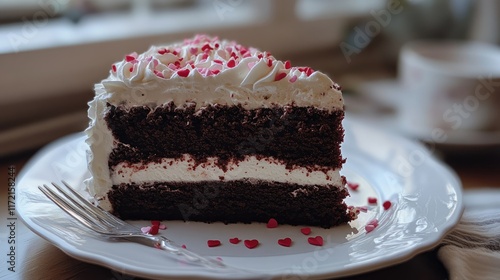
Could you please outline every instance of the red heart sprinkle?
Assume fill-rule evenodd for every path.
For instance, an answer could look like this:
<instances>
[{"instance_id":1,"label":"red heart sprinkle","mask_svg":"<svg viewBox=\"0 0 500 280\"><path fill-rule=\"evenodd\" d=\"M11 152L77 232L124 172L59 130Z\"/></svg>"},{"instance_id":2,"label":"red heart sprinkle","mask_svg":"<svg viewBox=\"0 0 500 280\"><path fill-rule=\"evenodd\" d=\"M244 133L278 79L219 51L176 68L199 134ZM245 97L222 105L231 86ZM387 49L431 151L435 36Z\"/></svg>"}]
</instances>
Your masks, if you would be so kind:
<instances>
[{"instance_id":1,"label":"red heart sprinkle","mask_svg":"<svg viewBox=\"0 0 500 280\"><path fill-rule=\"evenodd\" d=\"M371 225L375 226L375 227L379 225L379 223L378 219L375 218L373 219L367 222L369 223L366 224Z\"/></svg>"},{"instance_id":2,"label":"red heart sprinkle","mask_svg":"<svg viewBox=\"0 0 500 280\"><path fill-rule=\"evenodd\" d=\"M178 69L177 74L182 77L187 77L189 75L190 71L189 69L181 69L183 70L179 70Z\"/></svg>"},{"instance_id":3,"label":"red heart sprinkle","mask_svg":"<svg viewBox=\"0 0 500 280\"><path fill-rule=\"evenodd\" d=\"M154 235L158 234L159 229L159 225L152 225L148 233L152 235Z\"/></svg>"},{"instance_id":4,"label":"red heart sprinkle","mask_svg":"<svg viewBox=\"0 0 500 280\"><path fill-rule=\"evenodd\" d=\"M278 241L278 244L285 247L290 247L292 242L291 238L287 238L289 237L283 239L279 239Z\"/></svg>"},{"instance_id":5,"label":"red heart sprinkle","mask_svg":"<svg viewBox=\"0 0 500 280\"><path fill-rule=\"evenodd\" d=\"M372 231L376 228L376 226L372 224L369 224L365 226L365 229L367 233L371 232Z\"/></svg>"},{"instance_id":6,"label":"red heart sprinkle","mask_svg":"<svg viewBox=\"0 0 500 280\"><path fill-rule=\"evenodd\" d=\"M377 202L377 198L375 197L368 197L368 203L371 204L376 204Z\"/></svg>"},{"instance_id":7,"label":"red heart sprinkle","mask_svg":"<svg viewBox=\"0 0 500 280\"><path fill-rule=\"evenodd\" d=\"M244 243L247 248L252 249L258 246L259 242L258 240L254 239L250 240L244 240Z\"/></svg>"},{"instance_id":8,"label":"red heart sprinkle","mask_svg":"<svg viewBox=\"0 0 500 280\"><path fill-rule=\"evenodd\" d=\"M187 249L187 246L184 244L183 244L180 246L184 249Z\"/></svg>"},{"instance_id":9,"label":"red heart sprinkle","mask_svg":"<svg viewBox=\"0 0 500 280\"><path fill-rule=\"evenodd\" d=\"M278 223L276 219L273 218L269 219L269 220L267 224L267 228L276 228L278 225Z\"/></svg>"},{"instance_id":10,"label":"red heart sprinkle","mask_svg":"<svg viewBox=\"0 0 500 280\"><path fill-rule=\"evenodd\" d=\"M303 229L302 227L300 231L305 235L309 235L311 232L311 228L307 227L304 227Z\"/></svg>"},{"instance_id":11,"label":"red heart sprinkle","mask_svg":"<svg viewBox=\"0 0 500 280\"><path fill-rule=\"evenodd\" d=\"M384 210L388 210L391 206L393 204L389 201L385 201L383 204L383 205Z\"/></svg>"},{"instance_id":12,"label":"red heart sprinkle","mask_svg":"<svg viewBox=\"0 0 500 280\"><path fill-rule=\"evenodd\" d=\"M209 51L214 49L207 43L201 47L201 50L204 51Z\"/></svg>"},{"instance_id":13,"label":"red heart sprinkle","mask_svg":"<svg viewBox=\"0 0 500 280\"><path fill-rule=\"evenodd\" d=\"M321 236L318 236L314 237L310 237L308 238L308 242L312 245L318 246L322 246L323 244L323 238Z\"/></svg>"},{"instance_id":14,"label":"red heart sprinkle","mask_svg":"<svg viewBox=\"0 0 500 280\"><path fill-rule=\"evenodd\" d=\"M232 59L227 62L227 66L228 68L232 68L235 67L236 63L235 60Z\"/></svg>"},{"instance_id":15,"label":"red heart sprinkle","mask_svg":"<svg viewBox=\"0 0 500 280\"><path fill-rule=\"evenodd\" d=\"M347 182L347 186L352 190L355 191L359 188L359 184L357 183Z\"/></svg>"},{"instance_id":16,"label":"red heart sprinkle","mask_svg":"<svg viewBox=\"0 0 500 280\"><path fill-rule=\"evenodd\" d=\"M277 73L275 77L275 81L278 81L286 77L287 75L287 73L281 72L282 73Z\"/></svg>"},{"instance_id":17,"label":"red heart sprinkle","mask_svg":"<svg viewBox=\"0 0 500 280\"><path fill-rule=\"evenodd\" d=\"M153 225L158 225L159 226L160 225L160 221L158 220L152 220L151 223Z\"/></svg>"},{"instance_id":18,"label":"red heart sprinkle","mask_svg":"<svg viewBox=\"0 0 500 280\"><path fill-rule=\"evenodd\" d=\"M287 62L286 60L284 64L285 68L286 69L290 69L291 67L291 63L288 59Z\"/></svg>"},{"instance_id":19,"label":"red heart sprinkle","mask_svg":"<svg viewBox=\"0 0 500 280\"><path fill-rule=\"evenodd\" d=\"M218 240L208 240L207 243L208 247L216 247L221 245L221 242Z\"/></svg>"},{"instance_id":20,"label":"red heart sprinkle","mask_svg":"<svg viewBox=\"0 0 500 280\"><path fill-rule=\"evenodd\" d=\"M241 240L239 238L235 237L236 238L231 238L230 237L229 242L233 244L238 244Z\"/></svg>"},{"instance_id":21,"label":"red heart sprinkle","mask_svg":"<svg viewBox=\"0 0 500 280\"><path fill-rule=\"evenodd\" d=\"M126 55L125 58L126 61L129 62L134 61L136 59L134 55L132 54L128 55Z\"/></svg>"}]
</instances>

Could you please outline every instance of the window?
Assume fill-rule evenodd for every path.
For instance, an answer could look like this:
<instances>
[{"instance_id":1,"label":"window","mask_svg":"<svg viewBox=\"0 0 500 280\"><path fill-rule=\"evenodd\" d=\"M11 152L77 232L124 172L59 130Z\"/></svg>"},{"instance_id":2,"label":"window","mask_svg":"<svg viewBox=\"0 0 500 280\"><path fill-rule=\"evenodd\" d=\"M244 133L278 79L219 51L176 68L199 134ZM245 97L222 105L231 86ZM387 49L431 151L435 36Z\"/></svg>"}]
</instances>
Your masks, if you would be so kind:
<instances>
[{"instance_id":1,"label":"window","mask_svg":"<svg viewBox=\"0 0 500 280\"><path fill-rule=\"evenodd\" d=\"M335 1L317 0L249 0L116 0L108 1L86 0L6 0L0 3L0 56L2 93L0 97L0 155L27 148L38 146L50 138L56 138L73 131L81 131L86 124L86 102L92 98L94 84L106 76L111 64L128 52L145 50L151 45L182 39L196 33L207 33L236 40L244 44L272 51L278 58L288 54L334 46L341 40L348 19L366 14L371 10L384 4L385 0L371 1L368 6L364 0Z\"/></svg>"}]
</instances>

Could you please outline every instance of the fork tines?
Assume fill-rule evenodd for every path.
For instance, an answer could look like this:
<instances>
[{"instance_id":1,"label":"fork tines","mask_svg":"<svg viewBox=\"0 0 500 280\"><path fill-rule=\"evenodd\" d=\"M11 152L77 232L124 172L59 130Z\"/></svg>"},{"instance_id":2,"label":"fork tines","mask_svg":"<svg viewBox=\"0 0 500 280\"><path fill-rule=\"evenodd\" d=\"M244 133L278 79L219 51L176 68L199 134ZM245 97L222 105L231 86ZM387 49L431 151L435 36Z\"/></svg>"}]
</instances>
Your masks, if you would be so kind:
<instances>
[{"instance_id":1,"label":"fork tines","mask_svg":"<svg viewBox=\"0 0 500 280\"><path fill-rule=\"evenodd\" d=\"M125 222L117 218L99 207L93 205L85 198L71 187L66 182L62 181L64 187L52 182L52 187L45 185L38 187L45 195L63 210L83 224L93 230L101 233L105 233L109 231L109 229L125 223Z\"/></svg>"}]
</instances>

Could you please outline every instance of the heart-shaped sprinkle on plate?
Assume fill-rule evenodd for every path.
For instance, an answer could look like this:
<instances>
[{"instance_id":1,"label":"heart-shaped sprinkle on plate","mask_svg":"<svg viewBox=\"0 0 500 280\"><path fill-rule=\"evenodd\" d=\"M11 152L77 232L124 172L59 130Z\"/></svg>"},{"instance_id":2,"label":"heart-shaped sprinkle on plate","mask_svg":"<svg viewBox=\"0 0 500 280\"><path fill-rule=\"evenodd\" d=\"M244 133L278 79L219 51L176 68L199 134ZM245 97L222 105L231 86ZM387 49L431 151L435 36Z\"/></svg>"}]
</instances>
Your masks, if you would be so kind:
<instances>
[{"instance_id":1,"label":"heart-shaped sprinkle on plate","mask_svg":"<svg viewBox=\"0 0 500 280\"><path fill-rule=\"evenodd\" d=\"M301 230L300 230L302 234L307 235L309 235L311 232L311 228L307 227L303 227L305 228L301 228Z\"/></svg>"},{"instance_id":2,"label":"heart-shaped sprinkle on plate","mask_svg":"<svg viewBox=\"0 0 500 280\"><path fill-rule=\"evenodd\" d=\"M208 247L216 247L221 245L221 242L218 240L208 240L207 243Z\"/></svg>"},{"instance_id":3,"label":"heart-shaped sprinkle on plate","mask_svg":"<svg viewBox=\"0 0 500 280\"><path fill-rule=\"evenodd\" d=\"M239 238L235 237L236 238L231 238L230 237L229 242L233 244L237 244L240 243L241 240Z\"/></svg>"},{"instance_id":4,"label":"heart-shaped sprinkle on plate","mask_svg":"<svg viewBox=\"0 0 500 280\"><path fill-rule=\"evenodd\" d=\"M367 233L371 232L372 231L376 228L376 226L372 224L367 224L366 226L365 224L365 229Z\"/></svg>"},{"instance_id":5,"label":"heart-shaped sprinkle on plate","mask_svg":"<svg viewBox=\"0 0 500 280\"><path fill-rule=\"evenodd\" d=\"M372 225L376 227L377 226L379 225L379 222L377 218L375 218L367 222L368 225Z\"/></svg>"},{"instance_id":6,"label":"heart-shaped sprinkle on plate","mask_svg":"<svg viewBox=\"0 0 500 280\"><path fill-rule=\"evenodd\" d=\"M244 243L247 248L252 249L258 246L259 242L258 240L254 239L250 240L244 240Z\"/></svg>"},{"instance_id":7,"label":"heart-shaped sprinkle on plate","mask_svg":"<svg viewBox=\"0 0 500 280\"><path fill-rule=\"evenodd\" d=\"M285 247L290 247L292 243L292 242L291 238L287 238L289 237L283 239L279 239L278 241L278 244Z\"/></svg>"},{"instance_id":8,"label":"heart-shaped sprinkle on plate","mask_svg":"<svg viewBox=\"0 0 500 280\"><path fill-rule=\"evenodd\" d=\"M308 243L310 243L312 245L318 246L322 246L323 244L323 238L321 236L317 236L315 237L309 237L308 239Z\"/></svg>"},{"instance_id":9,"label":"heart-shaped sprinkle on plate","mask_svg":"<svg viewBox=\"0 0 500 280\"><path fill-rule=\"evenodd\" d=\"M155 225L152 225L148 233L152 235L154 235L158 234L159 230L159 225L153 224Z\"/></svg>"},{"instance_id":10,"label":"heart-shaped sprinkle on plate","mask_svg":"<svg viewBox=\"0 0 500 280\"><path fill-rule=\"evenodd\" d=\"M369 204L377 204L377 198L375 197L368 197L368 199L367 199Z\"/></svg>"},{"instance_id":11,"label":"heart-shaped sprinkle on plate","mask_svg":"<svg viewBox=\"0 0 500 280\"><path fill-rule=\"evenodd\" d=\"M348 182L347 181L347 185L351 190L355 191L359 188L359 184L358 183Z\"/></svg>"},{"instance_id":12,"label":"heart-shaped sprinkle on plate","mask_svg":"<svg viewBox=\"0 0 500 280\"><path fill-rule=\"evenodd\" d=\"M385 201L383 204L383 206L384 210L388 210L391 206L392 205L391 201Z\"/></svg>"}]
</instances>

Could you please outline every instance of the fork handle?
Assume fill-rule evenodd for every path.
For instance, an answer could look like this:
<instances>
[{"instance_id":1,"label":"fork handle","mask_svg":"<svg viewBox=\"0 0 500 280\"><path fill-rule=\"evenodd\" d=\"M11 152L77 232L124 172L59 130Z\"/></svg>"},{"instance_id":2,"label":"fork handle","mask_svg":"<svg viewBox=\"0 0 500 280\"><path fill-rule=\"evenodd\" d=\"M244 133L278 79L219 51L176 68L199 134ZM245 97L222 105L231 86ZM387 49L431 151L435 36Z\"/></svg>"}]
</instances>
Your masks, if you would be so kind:
<instances>
[{"instance_id":1,"label":"fork handle","mask_svg":"<svg viewBox=\"0 0 500 280\"><path fill-rule=\"evenodd\" d=\"M155 247L163 250L169 253L186 258L186 260L192 263L198 263L205 266L209 268L218 269L223 268L227 268L225 264L220 261L205 257L184 248L175 243L169 239L163 236L154 236L144 235L144 237L152 241L153 241Z\"/></svg>"}]
</instances>

